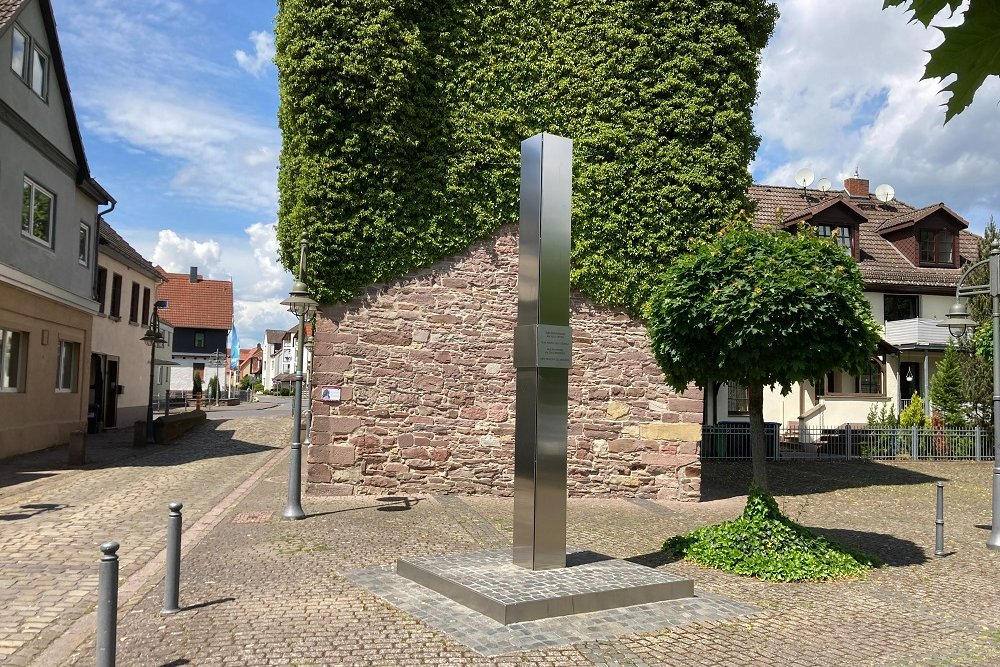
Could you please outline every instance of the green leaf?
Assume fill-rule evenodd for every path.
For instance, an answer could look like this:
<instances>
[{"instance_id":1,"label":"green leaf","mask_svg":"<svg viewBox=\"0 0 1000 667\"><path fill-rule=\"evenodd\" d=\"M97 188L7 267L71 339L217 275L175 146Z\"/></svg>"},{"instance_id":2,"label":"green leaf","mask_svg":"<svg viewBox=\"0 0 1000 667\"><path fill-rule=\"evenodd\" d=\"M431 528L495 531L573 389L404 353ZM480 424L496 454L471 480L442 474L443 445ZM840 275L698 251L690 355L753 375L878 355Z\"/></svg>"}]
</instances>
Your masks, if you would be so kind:
<instances>
[{"instance_id":1,"label":"green leaf","mask_svg":"<svg viewBox=\"0 0 1000 667\"><path fill-rule=\"evenodd\" d=\"M946 105L946 122L969 106L976 92L988 76L1000 75L1000 4L990 0L972 0L963 23L957 26L939 28L944 34L944 41L930 52L931 57L925 68L924 78L945 78L953 74L957 77L942 89L952 93Z\"/></svg>"},{"instance_id":2,"label":"green leaf","mask_svg":"<svg viewBox=\"0 0 1000 667\"><path fill-rule=\"evenodd\" d=\"M931 20L947 6L948 6L953 14L960 7L962 0L884 0L883 9L893 6L898 6L906 4L910 4L909 9L913 11L914 15L912 19L920 22L925 26L929 26Z\"/></svg>"}]
</instances>

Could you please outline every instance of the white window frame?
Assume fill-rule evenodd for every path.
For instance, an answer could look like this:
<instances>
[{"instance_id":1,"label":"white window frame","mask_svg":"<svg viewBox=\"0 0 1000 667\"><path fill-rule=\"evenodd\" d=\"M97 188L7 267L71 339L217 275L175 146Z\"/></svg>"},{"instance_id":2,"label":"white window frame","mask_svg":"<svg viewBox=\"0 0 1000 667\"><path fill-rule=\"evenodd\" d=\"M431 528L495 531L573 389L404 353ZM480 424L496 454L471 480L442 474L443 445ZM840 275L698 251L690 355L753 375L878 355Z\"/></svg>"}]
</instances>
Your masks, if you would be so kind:
<instances>
[{"instance_id":1,"label":"white window frame","mask_svg":"<svg viewBox=\"0 0 1000 667\"><path fill-rule=\"evenodd\" d=\"M83 266L89 268L91 229L89 225L86 222L80 221L80 244L78 261Z\"/></svg>"},{"instance_id":2,"label":"white window frame","mask_svg":"<svg viewBox=\"0 0 1000 667\"><path fill-rule=\"evenodd\" d=\"M28 209L27 229L25 229L23 190L22 194L22 211L21 232L22 236L51 249L54 244L54 234L56 197L53 193L25 175L23 189L30 189L30 195ZM35 216L36 196L39 191L50 198L47 241L40 238L35 234Z\"/></svg>"},{"instance_id":3,"label":"white window frame","mask_svg":"<svg viewBox=\"0 0 1000 667\"><path fill-rule=\"evenodd\" d=\"M59 339L57 353L57 366L56 393L76 393L78 389L80 354L80 342ZM67 367L67 355L71 356ZM67 378L67 369L70 374Z\"/></svg>"},{"instance_id":4,"label":"white window frame","mask_svg":"<svg viewBox=\"0 0 1000 667\"><path fill-rule=\"evenodd\" d=\"M0 328L0 393L23 393L25 389L25 383L27 360L27 333L4 328ZM14 384L9 384L10 374L8 366L11 362L15 344L17 348L16 363L18 367L15 371ZM13 334L18 334L16 343Z\"/></svg>"}]
</instances>

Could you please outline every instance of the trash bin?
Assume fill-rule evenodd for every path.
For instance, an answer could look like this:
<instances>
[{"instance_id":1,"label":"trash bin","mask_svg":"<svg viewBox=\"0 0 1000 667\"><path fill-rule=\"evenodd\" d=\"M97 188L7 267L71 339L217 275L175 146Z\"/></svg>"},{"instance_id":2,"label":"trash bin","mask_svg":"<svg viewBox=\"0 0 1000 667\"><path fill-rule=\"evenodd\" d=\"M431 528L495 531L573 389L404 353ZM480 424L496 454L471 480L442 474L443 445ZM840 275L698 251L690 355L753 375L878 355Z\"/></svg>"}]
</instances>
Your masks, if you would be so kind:
<instances>
[{"instance_id":1,"label":"trash bin","mask_svg":"<svg viewBox=\"0 0 1000 667\"><path fill-rule=\"evenodd\" d=\"M95 403L88 406L87 425L87 434L95 434L99 432L98 407Z\"/></svg>"}]
</instances>

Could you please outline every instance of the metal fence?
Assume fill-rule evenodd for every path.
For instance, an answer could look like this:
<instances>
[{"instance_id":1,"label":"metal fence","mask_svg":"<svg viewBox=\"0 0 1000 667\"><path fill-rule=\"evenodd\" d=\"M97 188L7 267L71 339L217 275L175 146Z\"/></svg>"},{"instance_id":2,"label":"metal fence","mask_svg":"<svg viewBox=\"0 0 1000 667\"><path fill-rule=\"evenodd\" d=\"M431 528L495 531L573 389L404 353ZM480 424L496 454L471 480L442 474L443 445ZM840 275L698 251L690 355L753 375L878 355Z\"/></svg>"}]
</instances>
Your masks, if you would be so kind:
<instances>
[{"instance_id":1,"label":"metal fence","mask_svg":"<svg viewBox=\"0 0 1000 667\"><path fill-rule=\"evenodd\" d=\"M765 423L765 434L768 459L895 460L962 460L979 461L993 459L993 439L990 432L979 428L967 429L877 428L860 425L847 425L835 428L781 428L777 423ZM702 459L749 459L751 455L749 423L729 423L703 427Z\"/></svg>"}]
</instances>

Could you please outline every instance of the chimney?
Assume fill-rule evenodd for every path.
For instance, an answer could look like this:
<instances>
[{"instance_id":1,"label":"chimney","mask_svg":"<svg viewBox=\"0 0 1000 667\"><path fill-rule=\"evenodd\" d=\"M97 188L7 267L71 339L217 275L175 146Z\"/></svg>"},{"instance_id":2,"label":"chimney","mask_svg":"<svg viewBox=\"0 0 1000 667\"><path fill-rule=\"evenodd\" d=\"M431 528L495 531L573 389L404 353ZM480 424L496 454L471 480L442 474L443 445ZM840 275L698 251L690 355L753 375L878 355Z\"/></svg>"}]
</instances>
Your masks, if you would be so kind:
<instances>
[{"instance_id":1,"label":"chimney","mask_svg":"<svg viewBox=\"0 0 1000 667\"><path fill-rule=\"evenodd\" d=\"M198 283L198 267L190 267L190 283ZM867 180L866 182L866 188L867 186Z\"/></svg>"},{"instance_id":2,"label":"chimney","mask_svg":"<svg viewBox=\"0 0 1000 667\"><path fill-rule=\"evenodd\" d=\"M855 175L844 180L844 185L845 189L851 197L861 197L868 198L870 193L869 188L870 183L868 179L861 179Z\"/></svg>"}]
</instances>

